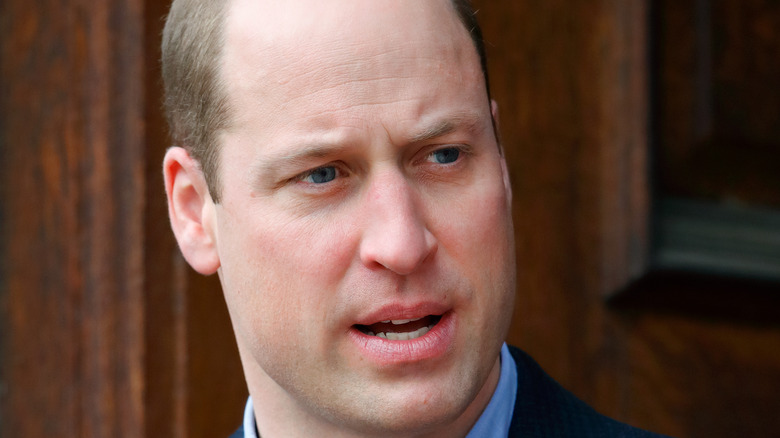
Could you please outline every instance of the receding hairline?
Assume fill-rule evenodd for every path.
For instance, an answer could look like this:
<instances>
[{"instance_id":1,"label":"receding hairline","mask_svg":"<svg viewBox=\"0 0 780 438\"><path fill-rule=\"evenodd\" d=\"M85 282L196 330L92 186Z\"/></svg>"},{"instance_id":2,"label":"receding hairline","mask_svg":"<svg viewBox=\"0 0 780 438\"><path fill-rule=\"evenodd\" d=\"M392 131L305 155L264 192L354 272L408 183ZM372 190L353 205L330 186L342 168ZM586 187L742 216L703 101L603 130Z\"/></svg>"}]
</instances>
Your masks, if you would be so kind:
<instances>
[{"instance_id":1,"label":"receding hairline","mask_svg":"<svg viewBox=\"0 0 780 438\"><path fill-rule=\"evenodd\" d=\"M165 26L163 41L163 75L165 86L165 107L173 140L189 150L201 167L213 200L219 203L222 188L219 179L219 159L221 146L218 141L219 133L232 119L228 102L228 90L224 83L224 58L228 20L236 0L175 0ZM470 38L479 60L489 105L490 95L485 49L480 28L469 0L446 0L450 8ZM192 9L209 12L197 16L206 23L188 23L183 18L193 14ZM184 46L200 53L179 53L167 46L180 47ZM178 69L171 80L166 70L172 62ZM189 67L188 61L198 64L199 70L193 73L181 67ZM170 27L172 17L179 22ZM193 80L199 73L204 77ZM186 82L182 86L177 82Z\"/></svg>"}]
</instances>

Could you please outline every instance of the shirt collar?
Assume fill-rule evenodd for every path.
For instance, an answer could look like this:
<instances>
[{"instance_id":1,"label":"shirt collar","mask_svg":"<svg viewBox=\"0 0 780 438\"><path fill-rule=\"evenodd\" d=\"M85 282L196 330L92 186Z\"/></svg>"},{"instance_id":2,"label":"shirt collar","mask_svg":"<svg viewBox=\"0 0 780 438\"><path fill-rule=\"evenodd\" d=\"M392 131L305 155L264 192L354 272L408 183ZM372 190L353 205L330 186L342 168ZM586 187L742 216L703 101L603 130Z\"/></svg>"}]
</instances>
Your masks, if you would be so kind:
<instances>
[{"instance_id":1,"label":"shirt collar","mask_svg":"<svg viewBox=\"0 0 780 438\"><path fill-rule=\"evenodd\" d=\"M516 365L505 342L502 347L500 356L501 368L498 384L488 404L480 417L470 431L466 438L502 438L507 436L512 418L516 398L517 378L517 372ZM258 438L252 400L250 395L245 408L243 422L244 438Z\"/></svg>"},{"instance_id":2,"label":"shirt collar","mask_svg":"<svg viewBox=\"0 0 780 438\"><path fill-rule=\"evenodd\" d=\"M246 405L244 413L243 422L243 426L244 438L258 438L255 419L252 399L249 395Z\"/></svg>"},{"instance_id":3,"label":"shirt collar","mask_svg":"<svg viewBox=\"0 0 780 438\"><path fill-rule=\"evenodd\" d=\"M501 350L501 368L499 380L495 390L487 406L469 433L466 438L503 438L507 437L514 410L518 375L516 365L505 342Z\"/></svg>"}]
</instances>

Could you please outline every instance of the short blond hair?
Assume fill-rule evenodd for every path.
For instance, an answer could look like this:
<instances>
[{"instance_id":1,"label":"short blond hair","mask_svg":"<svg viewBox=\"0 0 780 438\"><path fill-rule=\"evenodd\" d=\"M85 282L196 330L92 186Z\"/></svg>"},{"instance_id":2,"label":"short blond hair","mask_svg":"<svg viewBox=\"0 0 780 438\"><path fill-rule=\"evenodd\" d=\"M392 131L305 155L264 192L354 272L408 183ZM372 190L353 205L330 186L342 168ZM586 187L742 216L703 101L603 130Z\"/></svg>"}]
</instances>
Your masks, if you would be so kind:
<instances>
[{"instance_id":1,"label":"short blond hair","mask_svg":"<svg viewBox=\"0 0 780 438\"><path fill-rule=\"evenodd\" d=\"M162 40L162 73L164 88L164 106L173 142L187 149L200 165L206 179L210 194L218 201L220 191L218 174L219 160L217 137L219 131L225 127L228 121L227 106L227 94L219 73L224 43L224 24L228 0L174 0L168 14Z\"/></svg>"}]
</instances>

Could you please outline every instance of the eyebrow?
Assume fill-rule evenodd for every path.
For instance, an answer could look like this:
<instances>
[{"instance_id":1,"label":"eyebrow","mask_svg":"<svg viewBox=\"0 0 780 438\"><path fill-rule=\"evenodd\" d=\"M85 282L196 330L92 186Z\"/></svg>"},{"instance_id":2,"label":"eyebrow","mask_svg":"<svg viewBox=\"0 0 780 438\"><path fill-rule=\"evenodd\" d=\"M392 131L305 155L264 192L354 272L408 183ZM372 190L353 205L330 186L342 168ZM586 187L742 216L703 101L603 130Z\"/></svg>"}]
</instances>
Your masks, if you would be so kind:
<instances>
[{"instance_id":1,"label":"eyebrow","mask_svg":"<svg viewBox=\"0 0 780 438\"><path fill-rule=\"evenodd\" d=\"M461 129L468 132L474 132L479 126L480 119L478 115L469 112L465 112L438 121L428 126L410 138L410 143L420 143L434 139L451 133L457 130Z\"/></svg>"},{"instance_id":2,"label":"eyebrow","mask_svg":"<svg viewBox=\"0 0 780 438\"><path fill-rule=\"evenodd\" d=\"M413 143L421 143L450 133L456 129L457 124L450 120L444 120L425 128L425 129L411 137L410 142Z\"/></svg>"},{"instance_id":3,"label":"eyebrow","mask_svg":"<svg viewBox=\"0 0 780 438\"><path fill-rule=\"evenodd\" d=\"M287 169L296 169L300 167L306 167L310 161L324 158L329 156L338 155L349 147L342 144L318 143L305 145L291 153L264 158L254 166L252 171L254 180L267 180L276 181L279 177L279 173L285 173Z\"/></svg>"},{"instance_id":4,"label":"eyebrow","mask_svg":"<svg viewBox=\"0 0 780 438\"><path fill-rule=\"evenodd\" d=\"M253 180L275 181L279 179L279 173L285 173L287 169L294 169L306 167L310 161L343 154L347 150L351 148L349 144L322 142L323 143L314 142L309 144L305 144L290 153L264 158L253 167ZM413 135L407 140L410 144L421 143L449 134L458 130L473 132L479 129L480 118L478 114L464 112L437 120Z\"/></svg>"}]
</instances>

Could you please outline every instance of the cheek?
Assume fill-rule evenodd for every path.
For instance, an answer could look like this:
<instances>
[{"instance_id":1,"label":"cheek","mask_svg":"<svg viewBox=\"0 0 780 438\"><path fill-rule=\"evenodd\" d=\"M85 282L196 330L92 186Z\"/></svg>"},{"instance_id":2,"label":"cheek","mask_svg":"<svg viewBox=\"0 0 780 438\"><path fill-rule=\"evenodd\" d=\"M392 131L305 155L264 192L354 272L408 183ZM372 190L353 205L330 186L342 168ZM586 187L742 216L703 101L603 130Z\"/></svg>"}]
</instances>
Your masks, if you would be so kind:
<instances>
[{"instance_id":1,"label":"cheek","mask_svg":"<svg viewBox=\"0 0 780 438\"><path fill-rule=\"evenodd\" d=\"M491 326L495 323L506 318L500 318L499 314L513 307L515 268L513 230L511 216L503 184L495 184L456 204L458 209L447 214L448 219L439 240L463 277L467 278L473 289L468 299L474 306L475 313L469 313L468 318L474 318L469 324Z\"/></svg>"},{"instance_id":2,"label":"cheek","mask_svg":"<svg viewBox=\"0 0 780 438\"><path fill-rule=\"evenodd\" d=\"M512 257L513 235L511 216L503 183L497 180L489 180L476 189L454 201L441 204L436 214L439 218L441 234L439 238L452 253L462 260L461 267L469 272L500 269L506 260Z\"/></svg>"},{"instance_id":3,"label":"cheek","mask_svg":"<svg viewBox=\"0 0 780 438\"><path fill-rule=\"evenodd\" d=\"M354 246L348 233L349 223L328 219L328 226L315 219L290 219L282 215L254 215L250 214L226 216L220 231L219 240L221 266L220 274L226 299L242 325L251 326L253 331L274 332L278 331L305 330L328 316L328 309L334 308L334 301L340 298L334 293L352 258L350 247ZM332 223L340 223L337 228Z\"/></svg>"}]
</instances>

